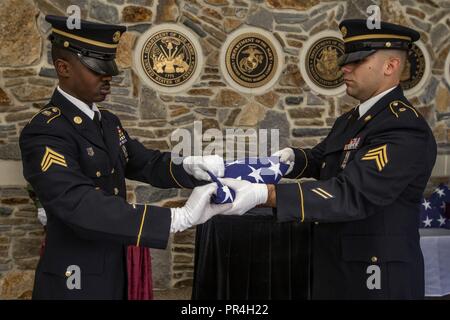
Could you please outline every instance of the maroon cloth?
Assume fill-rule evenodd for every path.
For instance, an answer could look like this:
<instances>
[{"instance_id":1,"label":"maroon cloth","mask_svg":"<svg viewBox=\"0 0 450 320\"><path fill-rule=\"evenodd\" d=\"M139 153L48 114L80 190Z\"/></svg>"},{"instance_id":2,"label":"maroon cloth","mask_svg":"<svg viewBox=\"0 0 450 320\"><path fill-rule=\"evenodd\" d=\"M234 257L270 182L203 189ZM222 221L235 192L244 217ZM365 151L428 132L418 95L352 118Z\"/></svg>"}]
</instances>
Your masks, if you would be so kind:
<instances>
[{"instance_id":1,"label":"maroon cloth","mask_svg":"<svg viewBox=\"0 0 450 320\"><path fill-rule=\"evenodd\" d=\"M150 250L144 247L128 246L127 253L128 290L128 300L152 300L153 298L152 282L151 263Z\"/></svg>"},{"instance_id":2,"label":"maroon cloth","mask_svg":"<svg viewBox=\"0 0 450 320\"><path fill-rule=\"evenodd\" d=\"M128 284L128 300L153 300L152 280L150 251L148 248L132 246L128 246L127 251L127 262ZM44 252L46 243L46 235L41 243L40 256L42 256Z\"/></svg>"},{"instance_id":3,"label":"maroon cloth","mask_svg":"<svg viewBox=\"0 0 450 320\"><path fill-rule=\"evenodd\" d=\"M46 228L44 225L44 238L42 240L40 248L40 257L42 257L43 256L46 244Z\"/></svg>"}]
</instances>

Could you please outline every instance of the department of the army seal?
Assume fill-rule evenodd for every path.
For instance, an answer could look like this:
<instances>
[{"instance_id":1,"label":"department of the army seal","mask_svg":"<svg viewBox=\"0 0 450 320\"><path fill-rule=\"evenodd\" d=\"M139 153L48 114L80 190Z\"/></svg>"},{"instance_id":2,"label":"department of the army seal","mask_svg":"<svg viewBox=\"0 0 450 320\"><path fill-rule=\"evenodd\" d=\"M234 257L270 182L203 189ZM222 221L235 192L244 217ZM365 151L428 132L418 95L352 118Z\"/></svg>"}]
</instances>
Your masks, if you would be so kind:
<instances>
[{"instance_id":1,"label":"department of the army seal","mask_svg":"<svg viewBox=\"0 0 450 320\"><path fill-rule=\"evenodd\" d=\"M420 82L423 77L425 73L426 63L425 59L424 54L419 46L413 43L410 51L409 52L407 60L401 76L401 85L404 91L409 90L416 86Z\"/></svg>"},{"instance_id":2,"label":"department of the army seal","mask_svg":"<svg viewBox=\"0 0 450 320\"><path fill-rule=\"evenodd\" d=\"M251 32L241 34L234 39L227 48L225 59L227 73L236 83L245 88L258 88L264 86L273 79L279 66L278 63L278 54L271 40L270 40L260 33Z\"/></svg>"},{"instance_id":3,"label":"department of the army seal","mask_svg":"<svg viewBox=\"0 0 450 320\"><path fill-rule=\"evenodd\" d=\"M327 89L337 88L343 84L343 74L337 62L339 57L344 54L344 45L343 41L336 37L328 36L319 39L311 45L306 55L306 71L311 80L318 86Z\"/></svg>"},{"instance_id":4,"label":"department of the army seal","mask_svg":"<svg viewBox=\"0 0 450 320\"><path fill-rule=\"evenodd\" d=\"M197 53L193 44L188 37L174 30L161 30L153 35L152 37L148 38L143 47L141 57L144 70L148 77L159 85L169 87L177 86L183 84L191 78L197 66Z\"/></svg>"},{"instance_id":5,"label":"department of the army seal","mask_svg":"<svg viewBox=\"0 0 450 320\"><path fill-rule=\"evenodd\" d=\"M171 93L183 91L190 88L200 75L203 65L203 52L197 36L187 28L173 23L164 23L153 27L144 32L139 38L133 51L133 63L134 69L141 80L147 85L160 92Z\"/></svg>"}]
</instances>

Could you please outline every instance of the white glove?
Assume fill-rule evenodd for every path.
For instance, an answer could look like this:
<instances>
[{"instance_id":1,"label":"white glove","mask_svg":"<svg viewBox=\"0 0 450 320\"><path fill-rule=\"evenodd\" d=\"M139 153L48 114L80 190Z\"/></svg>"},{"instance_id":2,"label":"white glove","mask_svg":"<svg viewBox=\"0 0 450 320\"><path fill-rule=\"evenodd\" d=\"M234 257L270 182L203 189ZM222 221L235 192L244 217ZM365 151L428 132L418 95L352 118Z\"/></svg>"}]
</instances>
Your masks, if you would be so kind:
<instances>
[{"instance_id":1,"label":"white glove","mask_svg":"<svg viewBox=\"0 0 450 320\"><path fill-rule=\"evenodd\" d=\"M46 213L44 208L38 208L38 212L37 216L39 221L40 221L43 226L46 226L47 222L47 218Z\"/></svg>"},{"instance_id":2,"label":"white glove","mask_svg":"<svg viewBox=\"0 0 450 320\"><path fill-rule=\"evenodd\" d=\"M286 173L287 174L289 174L293 169L295 162L295 156L294 152L292 148L285 148L283 149L278 151L271 155L273 156L277 156L280 158L280 162L290 165Z\"/></svg>"},{"instance_id":3,"label":"white glove","mask_svg":"<svg viewBox=\"0 0 450 320\"><path fill-rule=\"evenodd\" d=\"M212 173L217 177L223 177L225 169L224 164L223 158L217 155L210 155L208 156L189 156L183 159L183 167L186 172L194 177L199 180L211 181L211 177L209 175L206 171L210 171Z\"/></svg>"},{"instance_id":4,"label":"white glove","mask_svg":"<svg viewBox=\"0 0 450 320\"><path fill-rule=\"evenodd\" d=\"M268 190L266 184L255 184L248 181L243 180L239 180L228 178L222 178L224 179L219 179L222 183L235 191L236 195L231 208L225 210L220 213L227 215L241 215L245 213L258 205L266 203L268 196Z\"/></svg>"},{"instance_id":5,"label":"white glove","mask_svg":"<svg viewBox=\"0 0 450 320\"><path fill-rule=\"evenodd\" d=\"M217 187L217 183L212 183L199 187L195 187L184 207L171 209L171 214L172 218L170 232L173 233L182 231L198 224L201 224L205 222L215 215L223 212L226 210L231 208L232 204L211 204L211 196L216 193Z\"/></svg>"}]
</instances>

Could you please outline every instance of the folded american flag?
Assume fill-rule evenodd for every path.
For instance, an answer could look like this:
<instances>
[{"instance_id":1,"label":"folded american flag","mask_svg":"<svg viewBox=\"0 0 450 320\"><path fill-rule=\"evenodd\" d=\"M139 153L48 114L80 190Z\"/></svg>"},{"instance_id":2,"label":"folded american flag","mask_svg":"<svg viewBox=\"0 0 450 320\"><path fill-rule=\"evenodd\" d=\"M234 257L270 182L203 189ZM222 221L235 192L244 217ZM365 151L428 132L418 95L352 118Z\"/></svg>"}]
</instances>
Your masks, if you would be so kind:
<instances>
[{"instance_id":1,"label":"folded american flag","mask_svg":"<svg viewBox=\"0 0 450 320\"><path fill-rule=\"evenodd\" d=\"M447 206L450 206L450 190L446 185L440 184L434 191L431 196L427 199L423 198L421 203L420 220L420 228L445 228L450 229L450 218L447 212L449 212Z\"/></svg>"},{"instance_id":2,"label":"folded american flag","mask_svg":"<svg viewBox=\"0 0 450 320\"><path fill-rule=\"evenodd\" d=\"M273 184L277 184L286 173L289 167L289 165L279 162L279 157L263 157L257 158L253 157L233 161L225 162L225 167L224 178L234 178L240 180L246 180L253 183ZM235 192L231 189L221 183L213 174L209 172L212 179L218 185L217 194L213 196L212 201L217 204L232 203L235 198Z\"/></svg>"}]
</instances>

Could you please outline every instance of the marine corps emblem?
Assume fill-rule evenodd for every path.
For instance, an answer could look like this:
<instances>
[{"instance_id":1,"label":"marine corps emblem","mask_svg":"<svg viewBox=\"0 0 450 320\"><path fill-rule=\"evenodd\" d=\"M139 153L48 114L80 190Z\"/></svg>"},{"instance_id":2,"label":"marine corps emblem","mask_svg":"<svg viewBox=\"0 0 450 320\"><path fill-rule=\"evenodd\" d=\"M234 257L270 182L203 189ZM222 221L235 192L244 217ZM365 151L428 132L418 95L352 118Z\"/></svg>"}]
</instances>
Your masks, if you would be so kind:
<instances>
[{"instance_id":1,"label":"marine corps emblem","mask_svg":"<svg viewBox=\"0 0 450 320\"><path fill-rule=\"evenodd\" d=\"M255 33L244 33L235 38L228 47L225 55L226 65L226 70L233 81L246 88L259 88L271 81L274 77L278 67L278 55L274 46L268 38L261 34Z\"/></svg>"},{"instance_id":2,"label":"marine corps emblem","mask_svg":"<svg viewBox=\"0 0 450 320\"><path fill-rule=\"evenodd\" d=\"M166 87L171 87L178 86L188 81L192 76L197 66L197 54L195 46L188 37L177 31L173 30L163 30L156 33L146 41L143 47L141 56L142 60L142 65L147 76L158 85Z\"/></svg>"},{"instance_id":3,"label":"marine corps emblem","mask_svg":"<svg viewBox=\"0 0 450 320\"><path fill-rule=\"evenodd\" d=\"M408 90L416 86L420 82L424 75L426 66L425 56L420 47L413 43L410 51L409 52L407 60L401 76L401 85L404 90Z\"/></svg>"},{"instance_id":4,"label":"marine corps emblem","mask_svg":"<svg viewBox=\"0 0 450 320\"><path fill-rule=\"evenodd\" d=\"M343 83L343 75L338 64L338 58L344 54L344 43L340 39L333 37L326 37L318 40L310 47L306 56L306 71L313 82L320 87L328 89L340 87Z\"/></svg>"}]
</instances>

